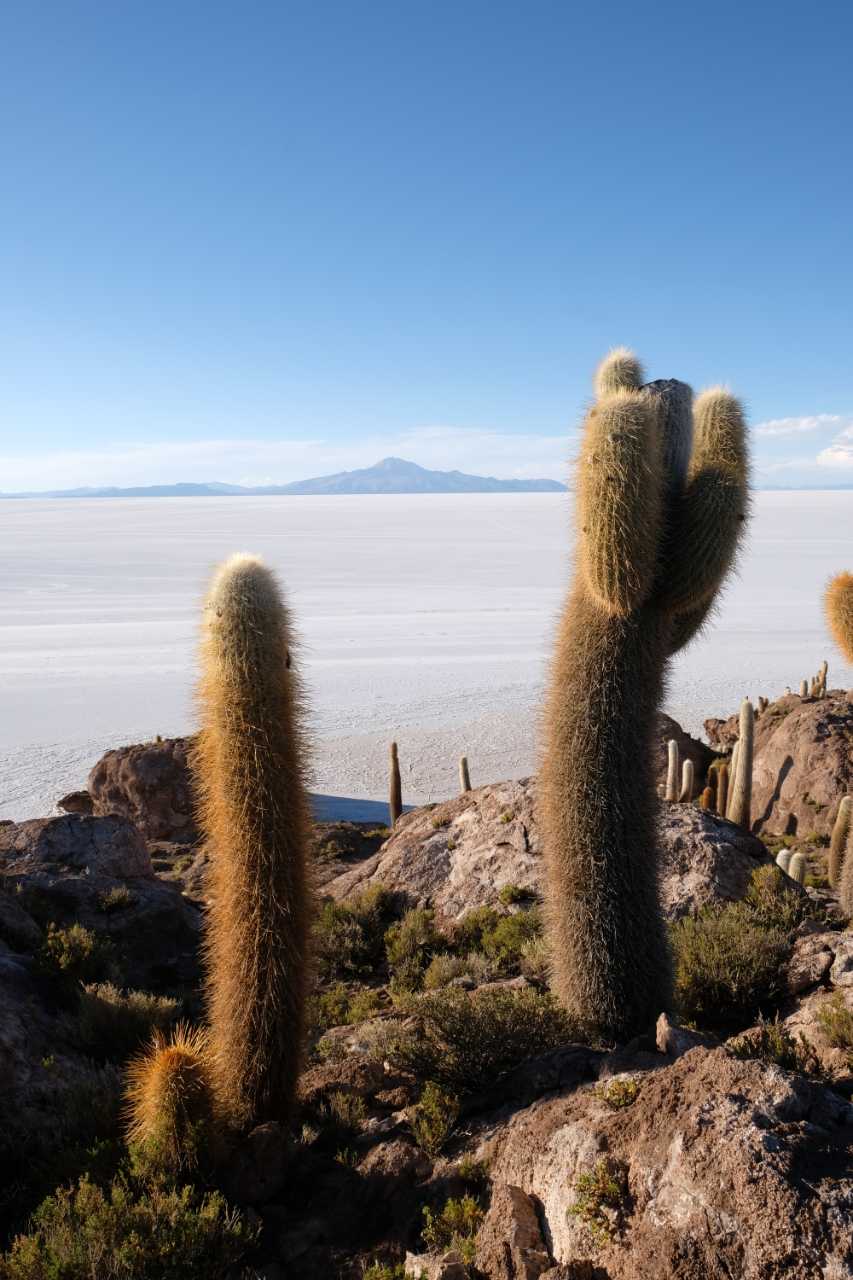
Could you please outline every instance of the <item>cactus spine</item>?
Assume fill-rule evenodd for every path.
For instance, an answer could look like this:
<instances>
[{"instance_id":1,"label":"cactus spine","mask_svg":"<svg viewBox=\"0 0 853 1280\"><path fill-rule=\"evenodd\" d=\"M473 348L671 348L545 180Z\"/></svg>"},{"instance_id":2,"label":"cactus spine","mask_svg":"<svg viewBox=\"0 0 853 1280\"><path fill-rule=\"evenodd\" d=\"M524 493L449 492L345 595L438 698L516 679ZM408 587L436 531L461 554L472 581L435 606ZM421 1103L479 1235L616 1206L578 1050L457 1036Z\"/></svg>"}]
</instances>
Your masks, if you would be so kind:
<instances>
[{"instance_id":1,"label":"cactus spine","mask_svg":"<svg viewBox=\"0 0 853 1280\"><path fill-rule=\"evenodd\" d=\"M681 788L679 798L681 802L688 802L692 799L694 786L694 765L692 759L685 759L682 768L682 773Z\"/></svg>"},{"instance_id":2,"label":"cactus spine","mask_svg":"<svg viewBox=\"0 0 853 1280\"><path fill-rule=\"evenodd\" d=\"M211 1065L206 1032L180 1024L169 1037L157 1030L148 1046L127 1065L125 1098L128 1141L143 1148L146 1159L163 1171L172 1174L197 1168L203 1157L209 1156L215 1129L215 1108Z\"/></svg>"},{"instance_id":3,"label":"cactus spine","mask_svg":"<svg viewBox=\"0 0 853 1280\"><path fill-rule=\"evenodd\" d=\"M674 802L678 800L679 792L679 749L677 740L671 739L668 743L668 762L665 792L665 801Z\"/></svg>"},{"instance_id":4,"label":"cactus spine","mask_svg":"<svg viewBox=\"0 0 853 1280\"><path fill-rule=\"evenodd\" d=\"M716 772L717 776L717 784L716 807L718 814L723 817L726 817L728 798L729 770L727 763L722 763Z\"/></svg>"},{"instance_id":5,"label":"cactus spine","mask_svg":"<svg viewBox=\"0 0 853 1280\"><path fill-rule=\"evenodd\" d=\"M787 874L792 855L792 851L789 849L782 849L777 855L776 860L776 864L781 870Z\"/></svg>"},{"instance_id":6,"label":"cactus spine","mask_svg":"<svg viewBox=\"0 0 853 1280\"><path fill-rule=\"evenodd\" d=\"M467 757L462 755L459 762L459 776L460 792L464 793L471 790L471 785Z\"/></svg>"},{"instance_id":7,"label":"cactus spine","mask_svg":"<svg viewBox=\"0 0 853 1280\"><path fill-rule=\"evenodd\" d=\"M311 829L303 772L300 685L291 664L292 641L288 616L273 574L255 557L234 556L218 568L206 604L200 689L202 728L193 763L201 799L200 818L210 859L211 895L206 936L207 995L215 1087L228 1121L239 1126L274 1120L286 1122L291 1111L302 1056L311 908L307 855Z\"/></svg>"},{"instance_id":8,"label":"cactus spine","mask_svg":"<svg viewBox=\"0 0 853 1280\"><path fill-rule=\"evenodd\" d=\"M402 813L402 802L401 779L397 743L393 741L390 745L389 770L389 826L393 829Z\"/></svg>"},{"instance_id":9,"label":"cactus spine","mask_svg":"<svg viewBox=\"0 0 853 1280\"><path fill-rule=\"evenodd\" d=\"M843 909L849 917L853 918L853 823L851 823L851 829L848 833L846 851L842 861L841 870L839 875L838 890L839 901Z\"/></svg>"},{"instance_id":10,"label":"cactus spine","mask_svg":"<svg viewBox=\"0 0 853 1280\"><path fill-rule=\"evenodd\" d=\"M744 700L740 713L740 735L738 741L737 759L733 764L733 775L728 816L730 821L747 829L750 825L754 740L754 712L752 704L749 700Z\"/></svg>"},{"instance_id":11,"label":"cactus spine","mask_svg":"<svg viewBox=\"0 0 853 1280\"><path fill-rule=\"evenodd\" d=\"M642 386L638 361L621 350L605 360L596 377L597 400L586 421L577 476L578 548L576 576L560 623L545 716L540 801L547 874L546 908L554 970L554 989L562 1003L584 1028L609 1038L624 1039L646 1030L672 1000L670 960L657 887L654 729L668 657L702 627L733 558L748 504L743 415L737 402L723 390L705 393L695 403L695 432L690 388L673 380Z\"/></svg>"},{"instance_id":12,"label":"cactus spine","mask_svg":"<svg viewBox=\"0 0 853 1280\"><path fill-rule=\"evenodd\" d=\"M828 882L832 888L838 888L849 834L853 817L853 796L844 796L840 802L831 836L827 873Z\"/></svg>"},{"instance_id":13,"label":"cactus spine","mask_svg":"<svg viewBox=\"0 0 853 1280\"><path fill-rule=\"evenodd\" d=\"M832 579L828 585L825 596L825 610L830 629L835 642L848 662L853 663L853 573L843 572Z\"/></svg>"},{"instance_id":14,"label":"cactus spine","mask_svg":"<svg viewBox=\"0 0 853 1280\"><path fill-rule=\"evenodd\" d=\"M791 858L788 867L788 875L801 886L804 885L806 872L806 863L804 855L799 852L795 852Z\"/></svg>"}]
</instances>

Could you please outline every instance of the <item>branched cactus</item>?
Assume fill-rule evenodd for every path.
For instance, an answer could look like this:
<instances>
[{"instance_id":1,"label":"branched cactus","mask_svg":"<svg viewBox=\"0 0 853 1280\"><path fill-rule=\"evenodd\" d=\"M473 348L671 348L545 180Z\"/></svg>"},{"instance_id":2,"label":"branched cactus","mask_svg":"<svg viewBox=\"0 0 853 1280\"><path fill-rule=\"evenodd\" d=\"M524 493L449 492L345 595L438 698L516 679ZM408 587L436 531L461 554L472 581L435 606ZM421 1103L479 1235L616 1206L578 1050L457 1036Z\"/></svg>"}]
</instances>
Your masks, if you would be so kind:
<instances>
[{"instance_id":1,"label":"branched cactus","mask_svg":"<svg viewBox=\"0 0 853 1280\"><path fill-rule=\"evenodd\" d=\"M727 817L734 823L749 830L751 805L754 743L754 712L752 704L749 700L744 700L740 712L739 735L736 758L733 762L733 772L730 798Z\"/></svg>"},{"instance_id":2,"label":"branched cactus","mask_svg":"<svg viewBox=\"0 0 853 1280\"><path fill-rule=\"evenodd\" d=\"M471 784L467 756L461 756L459 762L459 778L460 792L464 793L471 790Z\"/></svg>"},{"instance_id":3,"label":"branched cactus","mask_svg":"<svg viewBox=\"0 0 853 1280\"><path fill-rule=\"evenodd\" d=\"M216 1145L216 1113L210 1055L206 1034L200 1029L179 1025L169 1036L157 1030L148 1046L127 1065L125 1097L128 1141L141 1147L145 1161L162 1172L174 1175L184 1171L192 1171L208 1161Z\"/></svg>"},{"instance_id":4,"label":"branched cactus","mask_svg":"<svg viewBox=\"0 0 853 1280\"><path fill-rule=\"evenodd\" d=\"M833 888L838 888L853 816L853 796L844 796L840 802L831 836L827 872L828 884Z\"/></svg>"},{"instance_id":5,"label":"branched cactus","mask_svg":"<svg viewBox=\"0 0 853 1280\"><path fill-rule=\"evenodd\" d=\"M310 814L303 773L305 757L301 726L301 689L293 666L290 622L273 575L257 558L234 555L216 573L205 607L200 692L202 727L193 764L201 800L199 816L210 859L210 898L205 941L208 1007L216 1091L230 1123L241 1126L272 1120L286 1122L291 1112L302 1057L312 898L309 881Z\"/></svg>"},{"instance_id":6,"label":"branched cactus","mask_svg":"<svg viewBox=\"0 0 853 1280\"><path fill-rule=\"evenodd\" d=\"M393 829L402 813L402 792L397 743L393 741L390 745L389 766L389 826Z\"/></svg>"},{"instance_id":7,"label":"branched cactus","mask_svg":"<svg viewBox=\"0 0 853 1280\"><path fill-rule=\"evenodd\" d=\"M691 389L675 380L642 385L637 358L621 350L606 359L596 378L597 400L586 419L577 475L578 548L576 577L560 624L547 704L540 796L547 872L547 909L556 993L585 1029L620 1040L645 1031L672 1001L670 958L657 887L656 824L657 806L653 776L657 714L668 657L701 629L735 554L747 509L747 463L742 408L722 389L704 393L691 408Z\"/></svg>"},{"instance_id":8,"label":"branched cactus","mask_svg":"<svg viewBox=\"0 0 853 1280\"><path fill-rule=\"evenodd\" d=\"M682 768L682 773L681 786L679 798L681 802L688 802L692 799L694 787L694 765L692 759L685 759Z\"/></svg>"},{"instance_id":9,"label":"branched cactus","mask_svg":"<svg viewBox=\"0 0 853 1280\"><path fill-rule=\"evenodd\" d=\"M665 789L665 801L674 802L678 800L679 792L679 749L677 740L669 739L667 749L667 773Z\"/></svg>"},{"instance_id":10,"label":"branched cactus","mask_svg":"<svg viewBox=\"0 0 853 1280\"><path fill-rule=\"evenodd\" d=\"M842 572L832 579L827 588L825 598L825 610L830 629L835 642L849 663L853 663L853 573Z\"/></svg>"},{"instance_id":11,"label":"branched cactus","mask_svg":"<svg viewBox=\"0 0 853 1280\"><path fill-rule=\"evenodd\" d=\"M806 872L806 863L804 855L799 852L795 852L791 858L788 867L788 875L796 882L800 885L804 885Z\"/></svg>"}]
</instances>

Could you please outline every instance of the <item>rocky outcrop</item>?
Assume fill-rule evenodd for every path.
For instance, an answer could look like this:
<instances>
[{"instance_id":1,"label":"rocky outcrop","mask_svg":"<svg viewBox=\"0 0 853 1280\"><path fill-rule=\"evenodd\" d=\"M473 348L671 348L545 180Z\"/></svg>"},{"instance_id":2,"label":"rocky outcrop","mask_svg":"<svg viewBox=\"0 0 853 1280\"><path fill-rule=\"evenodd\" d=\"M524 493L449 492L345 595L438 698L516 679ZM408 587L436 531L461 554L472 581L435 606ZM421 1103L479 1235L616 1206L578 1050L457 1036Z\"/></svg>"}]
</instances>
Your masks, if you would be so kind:
<instances>
[{"instance_id":1,"label":"rocky outcrop","mask_svg":"<svg viewBox=\"0 0 853 1280\"><path fill-rule=\"evenodd\" d=\"M525 780L481 787L435 807L416 810L402 817L390 838L377 853L348 868L326 883L323 891L336 899L346 898L373 884L403 892L414 905L431 905L444 920L457 919L476 906L497 904L501 888L512 884L535 893L541 892L543 870L535 804L535 781ZM660 819L661 895L667 918L677 919L715 901L740 899L755 868L770 860L762 842L737 827L691 804L663 806Z\"/></svg>"},{"instance_id":2,"label":"rocky outcrop","mask_svg":"<svg viewBox=\"0 0 853 1280\"><path fill-rule=\"evenodd\" d=\"M853 792L853 697L847 692L833 690L824 699L803 699L792 693L772 702L756 721L752 809L753 831L805 836L813 832L822 835L830 834L842 796ZM737 715L725 721L711 720L704 722L712 741L723 749L729 749L737 735Z\"/></svg>"},{"instance_id":3,"label":"rocky outcrop","mask_svg":"<svg viewBox=\"0 0 853 1280\"><path fill-rule=\"evenodd\" d=\"M95 815L119 814L133 821L148 840L193 841L199 837L194 815L188 756L192 738L166 738L150 743L129 746L108 751L94 767L89 775L88 788Z\"/></svg>"},{"instance_id":4,"label":"rocky outcrop","mask_svg":"<svg viewBox=\"0 0 853 1280\"><path fill-rule=\"evenodd\" d=\"M669 1066L640 1076L636 1102L614 1111L591 1088L543 1100L515 1115L486 1138L477 1154L489 1161L490 1175L499 1186L516 1188L538 1205L543 1241L557 1265L595 1265L590 1274L617 1280L694 1280L698 1276L755 1280L784 1275L789 1280L849 1276L853 1244L853 1107L831 1090L760 1062L735 1060L722 1049L695 1048ZM506 1270L490 1234L483 1243L488 1276L525 1276L524 1269ZM609 1184L603 1195L584 1187L584 1176L600 1174Z\"/></svg>"},{"instance_id":5,"label":"rocky outcrop","mask_svg":"<svg viewBox=\"0 0 853 1280\"><path fill-rule=\"evenodd\" d=\"M150 856L140 833L133 824L120 817L87 817L71 814L61 817L29 820L0 828L0 869L7 873L22 875L56 869L81 871L93 877L133 878L153 876Z\"/></svg>"}]
</instances>

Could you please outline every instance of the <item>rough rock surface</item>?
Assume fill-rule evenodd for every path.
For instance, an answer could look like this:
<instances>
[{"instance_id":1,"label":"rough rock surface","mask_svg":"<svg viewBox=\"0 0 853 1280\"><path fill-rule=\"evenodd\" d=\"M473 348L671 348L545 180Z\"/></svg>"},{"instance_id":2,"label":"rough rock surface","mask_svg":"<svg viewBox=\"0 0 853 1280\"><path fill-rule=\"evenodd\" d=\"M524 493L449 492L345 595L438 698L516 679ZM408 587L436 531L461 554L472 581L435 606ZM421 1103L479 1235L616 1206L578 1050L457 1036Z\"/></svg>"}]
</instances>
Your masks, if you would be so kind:
<instances>
[{"instance_id":1,"label":"rough rock surface","mask_svg":"<svg viewBox=\"0 0 853 1280\"><path fill-rule=\"evenodd\" d=\"M701 1277L758 1280L784 1275L789 1280L849 1277L853 1245L853 1107L832 1091L759 1062L734 1060L722 1049L696 1048L666 1067L642 1077L638 1098L629 1108L613 1111L589 1089L537 1102L490 1134L480 1148L494 1181L519 1188L537 1203L545 1243L557 1264L593 1263L608 1280L697 1280ZM613 1237L595 1240L585 1222L570 1210L578 1201L577 1179L605 1159L626 1188L606 1220Z\"/></svg>"},{"instance_id":2,"label":"rough rock surface","mask_svg":"<svg viewBox=\"0 0 853 1280\"><path fill-rule=\"evenodd\" d=\"M525 780L491 785L469 792L432 809L419 809L401 817L391 837L376 854L343 871L324 886L324 892L339 900L375 883L406 893L415 905L432 905L444 919L457 919L475 906L496 904L501 888L510 884L540 892L543 872L535 809L535 782ZM754 869L770 859L761 841L722 819L686 804L663 807L660 821L661 887L664 909L669 919L677 919L714 901L742 898Z\"/></svg>"},{"instance_id":3,"label":"rough rock surface","mask_svg":"<svg viewBox=\"0 0 853 1280\"><path fill-rule=\"evenodd\" d=\"M824 699L802 699L796 694L786 695L770 705L756 721L752 813L754 831L805 835L811 833L830 834L842 796L853 793L853 694L833 689ZM737 716L724 721L710 720L704 723L711 739L728 750L737 734Z\"/></svg>"},{"instance_id":4,"label":"rough rock surface","mask_svg":"<svg viewBox=\"0 0 853 1280\"><path fill-rule=\"evenodd\" d=\"M93 768L87 781L95 815L119 814L134 822L148 840L193 841L198 835L193 810L193 803L188 764L188 751L192 743L192 738L169 738L150 743L133 745L108 751Z\"/></svg>"},{"instance_id":5,"label":"rough rock surface","mask_svg":"<svg viewBox=\"0 0 853 1280\"><path fill-rule=\"evenodd\" d=\"M7 873L21 874L58 868L85 871L88 875L121 878L151 877L153 873L149 853L139 832L133 824L120 817L89 817L70 814L62 817L29 820L0 828L0 869Z\"/></svg>"},{"instance_id":6,"label":"rough rock surface","mask_svg":"<svg viewBox=\"0 0 853 1280\"><path fill-rule=\"evenodd\" d=\"M533 1201L520 1187L501 1183L493 1188L488 1212L478 1234L477 1247L477 1266L494 1280L537 1280L552 1264L544 1241Z\"/></svg>"}]
</instances>

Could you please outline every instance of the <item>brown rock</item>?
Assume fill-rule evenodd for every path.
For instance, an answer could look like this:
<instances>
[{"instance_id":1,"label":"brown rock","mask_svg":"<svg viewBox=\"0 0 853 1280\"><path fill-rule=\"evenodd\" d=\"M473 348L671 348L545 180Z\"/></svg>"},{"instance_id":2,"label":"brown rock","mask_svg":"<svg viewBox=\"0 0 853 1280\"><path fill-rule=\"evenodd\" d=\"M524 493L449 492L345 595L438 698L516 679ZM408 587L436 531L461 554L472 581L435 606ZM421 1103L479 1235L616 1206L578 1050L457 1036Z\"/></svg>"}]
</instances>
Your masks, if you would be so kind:
<instances>
[{"instance_id":1,"label":"brown rock","mask_svg":"<svg viewBox=\"0 0 853 1280\"><path fill-rule=\"evenodd\" d=\"M835 948L839 935L832 933L813 933L796 939L792 952L786 967L786 982L788 990L791 994L798 994L822 982L828 973L835 957Z\"/></svg>"},{"instance_id":2,"label":"brown rock","mask_svg":"<svg viewBox=\"0 0 853 1280\"><path fill-rule=\"evenodd\" d=\"M188 752L192 743L192 738L169 738L150 743L133 745L108 751L89 774L88 787L95 815L119 814L135 823L148 840L193 841L199 837L194 816L192 787L188 764Z\"/></svg>"},{"instance_id":3,"label":"brown rock","mask_svg":"<svg viewBox=\"0 0 853 1280\"><path fill-rule=\"evenodd\" d=\"M723 818L690 804L663 805L659 822L660 842L659 847L661 899L666 919L677 920L715 902L740 900L746 892L753 872L762 865L772 861L761 841Z\"/></svg>"},{"instance_id":4,"label":"brown rock","mask_svg":"<svg viewBox=\"0 0 853 1280\"><path fill-rule=\"evenodd\" d=\"M266 1202L278 1194L284 1187L286 1178L286 1138L278 1122L268 1122L253 1128L230 1154L224 1180L228 1196L240 1204L257 1204Z\"/></svg>"},{"instance_id":5,"label":"brown rock","mask_svg":"<svg viewBox=\"0 0 853 1280\"><path fill-rule=\"evenodd\" d=\"M493 1187L489 1208L477 1237L476 1266L492 1280L537 1280L551 1266L551 1259L542 1236L537 1215L530 1197L518 1187L502 1183Z\"/></svg>"},{"instance_id":6,"label":"brown rock","mask_svg":"<svg viewBox=\"0 0 853 1280\"><path fill-rule=\"evenodd\" d=\"M58 808L67 813L78 814L84 816L93 816L93 804L92 797L86 789L69 793L56 802Z\"/></svg>"},{"instance_id":7,"label":"brown rock","mask_svg":"<svg viewBox=\"0 0 853 1280\"><path fill-rule=\"evenodd\" d=\"M68 815L60 817L31 820L0 828L0 866L4 872L21 875L53 868L85 871L88 875L121 878L151 877L153 873L150 856L139 832L132 824L119 817L87 817Z\"/></svg>"},{"instance_id":8,"label":"brown rock","mask_svg":"<svg viewBox=\"0 0 853 1280\"><path fill-rule=\"evenodd\" d=\"M656 1026L656 1044L659 1052L667 1055L672 1058L677 1058L697 1047L714 1047L718 1042L714 1036L694 1031L679 1025L671 1020L668 1014L662 1013L658 1019Z\"/></svg>"},{"instance_id":9,"label":"brown rock","mask_svg":"<svg viewBox=\"0 0 853 1280\"><path fill-rule=\"evenodd\" d=\"M415 1182L428 1177L432 1171L432 1163L424 1153L410 1142L402 1138L395 1138L372 1147L359 1165L359 1171L362 1176L371 1176L398 1181Z\"/></svg>"}]
</instances>

